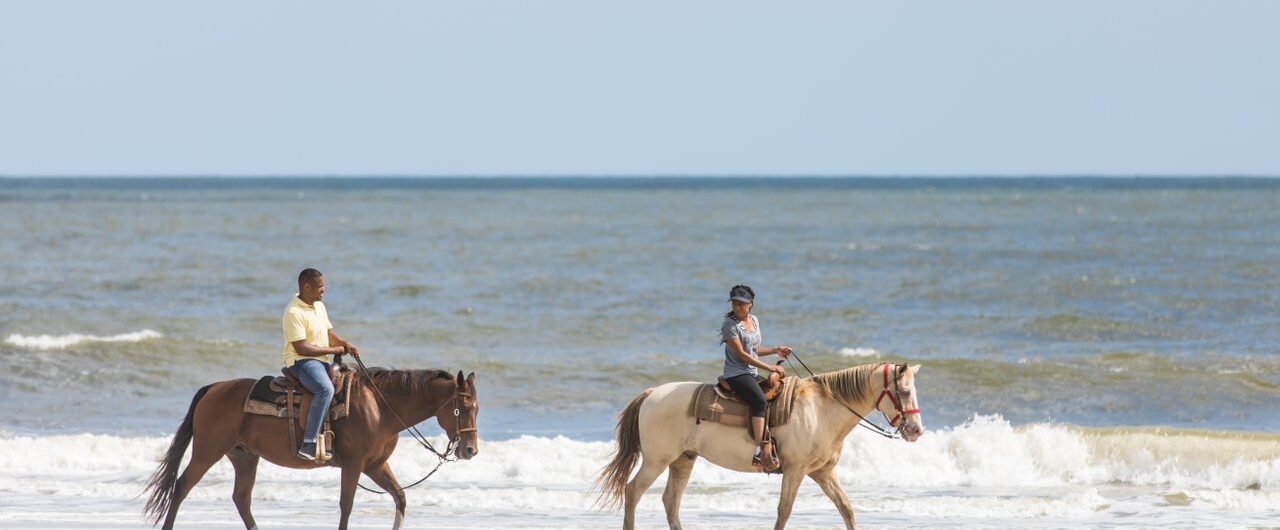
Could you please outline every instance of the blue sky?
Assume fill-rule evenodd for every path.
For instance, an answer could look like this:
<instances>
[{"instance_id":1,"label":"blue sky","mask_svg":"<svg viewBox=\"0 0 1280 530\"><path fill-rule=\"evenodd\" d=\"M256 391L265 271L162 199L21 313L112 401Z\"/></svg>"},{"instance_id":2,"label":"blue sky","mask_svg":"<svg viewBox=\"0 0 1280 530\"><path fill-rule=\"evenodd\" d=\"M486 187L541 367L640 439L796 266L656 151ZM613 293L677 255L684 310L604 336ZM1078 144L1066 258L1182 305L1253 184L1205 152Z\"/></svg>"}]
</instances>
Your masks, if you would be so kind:
<instances>
[{"instance_id":1,"label":"blue sky","mask_svg":"<svg viewBox=\"0 0 1280 530\"><path fill-rule=\"evenodd\" d=\"M1280 2L1199 1L1065 2L601 2L150 2L6 2L0 12L0 175L1241 175L1280 175Z\"/></svg>"}]
</instances>

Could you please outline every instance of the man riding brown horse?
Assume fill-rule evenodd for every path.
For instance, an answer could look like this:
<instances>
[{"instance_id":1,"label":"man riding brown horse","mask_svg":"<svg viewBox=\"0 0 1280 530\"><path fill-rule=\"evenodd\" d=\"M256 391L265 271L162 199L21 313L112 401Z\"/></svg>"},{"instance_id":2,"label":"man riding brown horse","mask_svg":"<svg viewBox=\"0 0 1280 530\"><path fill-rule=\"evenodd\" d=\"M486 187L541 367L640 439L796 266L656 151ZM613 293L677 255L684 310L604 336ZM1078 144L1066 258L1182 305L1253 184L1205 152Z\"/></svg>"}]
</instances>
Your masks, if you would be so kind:
<instances>
[{"instance_id":1,"label":"man riding brown horse","mask_svg":"<svg viewBox=\"0 0 1280 530\"><path fill-rule=\"evenodd\" d=\"M302 445L296 453L299 458L310 461L331 459L331 454L317 455L317 438L335 391L329 373L329 368L335 355L349 353L358 358L359 350L355 345L343 339L336 334L328 317L326 308L322 301L325 288L324 278L321 272L313 268L306 268L298 275L298 292L286 308L283 315L284 353L284 365L314 397L308 412Z\"/></svg>"},{"instance_id":2,"label":"man riding brown horse","mask_svg":"<svg viewBox=\"0 0 1280 530\"><path fill-rule=\"evenodd\" d=\"M322 358L346 351L357 356L358 371L346 374L345 416L332 421L333 459L315 459L314 443L308 458L301 458L294 437L295 418L281 414L265 414L253 409L255 385L268 381L243 378L212 383L198 389L160 464L147 483L148 500L143 511L166 530L172 529L181 503L209 469L223 457L230 461L236 473L232 498L247 530L258 528L250 510L258 463L262 459L287 468L308 469L329 466L342 469L339 487L340 530L348 526L359 478L363 474L388 493L396 507L393 529L401 528L407 504L404 491L387 463L403 431L408 430L415 440L442 462L476 457L479 449L477 423L479 409L475 375L438 370L397 370L363 366L355 346L335 335L321 301L325 284L319 272L309 268L299 276L299 294L284 315L287 365L293 352L292 367L313 365L323 368ZM328 397L315 396L307 419L307 440L316 441L320 422L327 417ZM449 442L443 451L436 450L414 426L434 416ZM180 469L189 445L192 453L185 469ZM300 379L305 376L303 370L290 370ZM326 405L318 414L314 407L317 402Z\"/></svg>"}]
</instances>

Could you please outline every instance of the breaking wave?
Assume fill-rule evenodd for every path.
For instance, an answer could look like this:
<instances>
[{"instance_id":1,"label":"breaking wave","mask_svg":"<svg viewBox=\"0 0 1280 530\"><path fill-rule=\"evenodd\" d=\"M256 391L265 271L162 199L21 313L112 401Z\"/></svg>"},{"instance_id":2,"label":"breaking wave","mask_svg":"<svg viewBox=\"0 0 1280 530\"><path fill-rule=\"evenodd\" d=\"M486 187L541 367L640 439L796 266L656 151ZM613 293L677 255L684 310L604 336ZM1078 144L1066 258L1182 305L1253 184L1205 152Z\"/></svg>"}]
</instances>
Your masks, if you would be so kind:
<instances>
[{"instance_id":1,"label":"breaking wave","mask_svg":"<svg viewBox=\"0 0 1280 530\"><path fill-rule=\"evenodd\" d=\"M91 342L138 342L162 337L162 333L149 329L145 329L135 332L106 336L86 335L77 333L61 335L39 335L27 336L15 333L8 336L5 340L6 344L25 348L42 350L65 349L79 344Z\"/></svg>"}]
</instances>

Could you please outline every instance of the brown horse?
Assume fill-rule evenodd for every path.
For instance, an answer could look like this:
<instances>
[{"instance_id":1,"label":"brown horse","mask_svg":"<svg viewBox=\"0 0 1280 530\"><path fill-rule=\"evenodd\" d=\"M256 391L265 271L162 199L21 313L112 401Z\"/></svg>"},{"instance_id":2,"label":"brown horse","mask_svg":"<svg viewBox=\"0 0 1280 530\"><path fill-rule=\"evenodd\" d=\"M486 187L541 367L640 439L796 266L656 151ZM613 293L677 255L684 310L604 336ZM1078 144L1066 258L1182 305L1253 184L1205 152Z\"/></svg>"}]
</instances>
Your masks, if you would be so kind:
<instances>
[{"instance_id":1,"label":"brown horse","mask_svg":"<svg viewBox=\"0 0 1280 530\"><path fill-rule=\"evenodd\" d=\"M391 494L396 506L394 529L401 528L406 505L405 496L387 462L397 443L400 431L435 416L441 428L450 435L455 458L470 459L478 453L476 423L478 410L474 374L454 376L439 370L390 370L371 367L351 384L349 416L332 422L334 435L333 460L323 465L295 457L296 448L291 446L288 419L243 413L244 402L256 380L238 379L214 383L199 389L162 462L147 484L151 494L144 511L155 525L164 517L164 530L171 530L181 502L209 469L225 455L232 463L235 474L233 500L247 529L257 528L249 509L259 458L287 468L310 469L328 465L341 468L340 503L340 529L346 529L359 477L363 473ZM189 442L193 445L190 462L179 478L178 469Z\"/></svg>"}]
</instances>

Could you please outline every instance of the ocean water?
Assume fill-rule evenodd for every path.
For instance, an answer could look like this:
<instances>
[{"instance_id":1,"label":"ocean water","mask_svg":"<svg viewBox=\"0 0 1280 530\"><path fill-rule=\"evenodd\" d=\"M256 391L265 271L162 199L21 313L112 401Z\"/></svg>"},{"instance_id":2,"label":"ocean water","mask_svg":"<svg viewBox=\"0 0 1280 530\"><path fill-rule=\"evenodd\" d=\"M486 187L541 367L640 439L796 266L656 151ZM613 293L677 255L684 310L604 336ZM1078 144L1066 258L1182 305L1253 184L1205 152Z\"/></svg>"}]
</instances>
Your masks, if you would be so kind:
<instances>
[{"instance_id":1,"label":"ocean water","mask_svg":"<svg viewBox=\"0 0 1280 530\"><path fill-rule=\"evenodd\" d=\"M869 362L909 360L924 365L917 382L927 433L916 445L856 433L848 438L840 474L864 526L923 528L1274 527L1280 504L1280 239L1280 179L365 179L0 179L0 359L0 527L141 527L141 487L197 388L211 381L275 373L281 363L279 318L302 267L315 266L327 275L326 303L338 332L360 345L369 365L475 371L479 386L481 457L445 467L426 487L410 491L409 527L435 527L429 516L451 515L470 528L614 527L621 516L591 509L590 477L608 459L614 416L633 395L662 381L715 379L720 367L717 331L730 285L752 284L766 344L787 343L817 372ZM735 474L699 463L684 504L686 524L702 527L762 527L771 524L778 478ZM264 464L254 504L259 520L328 527L336 516L336 471L294 472ZM230 467L221 463L195 491L180 519L222 527L239 525L230 500ZM792 521L797 528L839 526L838 514L817 488L806 483ZM389 525L390 501L361 492L356 525ZM419 477L428 455L404 442L392 462L402 480ZM658 483L641 506L642 526L664 527Z\"/></svg>"}]
</instances>

